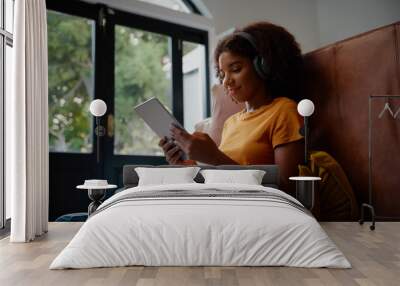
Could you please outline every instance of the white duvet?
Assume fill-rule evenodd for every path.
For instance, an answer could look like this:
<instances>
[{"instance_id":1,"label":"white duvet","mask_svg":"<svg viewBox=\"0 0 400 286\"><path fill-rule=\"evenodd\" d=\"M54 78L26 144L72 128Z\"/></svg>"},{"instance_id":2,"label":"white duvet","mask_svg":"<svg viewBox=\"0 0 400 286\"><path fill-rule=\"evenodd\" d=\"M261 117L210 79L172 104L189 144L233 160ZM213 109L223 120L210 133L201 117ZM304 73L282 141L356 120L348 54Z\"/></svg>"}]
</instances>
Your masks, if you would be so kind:
<instances>
[{"instance_id":1,"label":"white duvet","mask_svg":"<svg viewBox=\"0 0 400 286\"><path fill-rule=\"evenodd\" d=\"M194 184L137 187L129 189L117 194L106 201L99 207L105 209L87 220L72 240L50 265L50 269L106 267L136 265L156 266L273 266L316 267L351 268L350 264L313 217L290 205L254 198L186 198L159 198L134 201L125 201L113 204L117 199L131 192L174 190L202 190L206 188L217 188L221 190L261 190L283 196L298 203L295 199L276 189L251 185L223 184Z\"/></svg>"}]
</instances>

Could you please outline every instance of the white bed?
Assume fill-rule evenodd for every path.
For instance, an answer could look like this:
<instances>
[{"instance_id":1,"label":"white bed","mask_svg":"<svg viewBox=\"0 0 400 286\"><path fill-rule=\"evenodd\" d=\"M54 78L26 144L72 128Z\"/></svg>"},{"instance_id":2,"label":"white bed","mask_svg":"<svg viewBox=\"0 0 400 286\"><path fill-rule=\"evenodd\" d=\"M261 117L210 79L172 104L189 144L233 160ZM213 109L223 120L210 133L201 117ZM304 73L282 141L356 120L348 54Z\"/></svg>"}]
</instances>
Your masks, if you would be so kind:
<instances>
[{"instance_id":1,"label":"white bed","mask_svg":"<svg viewBox=\"0 0 400 286\"><path fill-rule=\"evenodd\" d=\"M113 196L101 205L95 215L89 218L72 240L50 265L50 269L105 267L136 265L157 266L279 266L350 268L350 263L327 235L312 215L300 207L300 203L288 195L276 189L262 186L230 184L204 184L193 183L168 185L133 187ZM145 194L149 191L162 193L169 190L180 190L182 194L194 192L203 194L212 193L204 196L177 195L170 197L134 197L140 194ZM242 194L223 197L213 195L216 191ZM269 199L252 196L252 191L261 191L270 197Z\"/></svg>"}]
</instances>

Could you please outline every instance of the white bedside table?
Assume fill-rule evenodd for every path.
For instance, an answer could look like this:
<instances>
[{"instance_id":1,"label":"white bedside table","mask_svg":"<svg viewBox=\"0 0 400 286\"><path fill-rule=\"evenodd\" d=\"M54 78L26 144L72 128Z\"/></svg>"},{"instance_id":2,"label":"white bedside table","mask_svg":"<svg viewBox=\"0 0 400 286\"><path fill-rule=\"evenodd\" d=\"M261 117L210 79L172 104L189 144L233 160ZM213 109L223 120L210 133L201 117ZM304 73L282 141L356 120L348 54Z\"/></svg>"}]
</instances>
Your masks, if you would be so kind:
<instances>
[{"instance_id":1,"label":"white bedside table","mask_svg":"<svg viewBox=\"0 0 400 286\"><path fill-rule=\"evenodd\" d=\"M83 189L88 191L88 197L93 201L89 204L88 209L88 216L89 216L94 212L95 212L97 208L101 205L103 199L104 199L106 192L107 188L108 189L118 188L116 187L118 186L114 185L96 186L87 185L83 184L85 185L80 185L75 188L79 189Z\"/></svg>"},{"instance_id":2,"label":"white bedside table","mask_svg":"<svg viewBox=\"0 0 400 286\"><path fill-rule=\"evenodd\" d=\"M296 181L296 199L298 199L306 208L310 210L313 209L315 202L315 197L316 185L317 181L319 181L322 179L320 177L306 176L293 176L295 177L290 177L289 180Z\"/></svg>"}]
</instances>

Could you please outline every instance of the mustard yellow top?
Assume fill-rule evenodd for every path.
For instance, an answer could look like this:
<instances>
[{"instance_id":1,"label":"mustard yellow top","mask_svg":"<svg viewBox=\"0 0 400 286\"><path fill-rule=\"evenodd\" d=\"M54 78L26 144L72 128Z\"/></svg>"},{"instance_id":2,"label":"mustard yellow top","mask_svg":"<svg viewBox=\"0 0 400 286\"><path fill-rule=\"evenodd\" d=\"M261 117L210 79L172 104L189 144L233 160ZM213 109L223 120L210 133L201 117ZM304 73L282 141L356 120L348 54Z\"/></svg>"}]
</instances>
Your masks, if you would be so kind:
<instances>
[{"instance_id":1,"label":"mustard yellow top","mask_svg":"<svg viewBox=\"0 0 400 286\"><path fill-rule=\"evenodd\" d=\"M302 120L300 116L297 112L297 106L296 102L288 98L282 97L277 97L270 104L262 106L251 112L244 110L233 115L226 120L223 128L221 141L219 149L234 161L241 165L268 164L274 164L274 148L283 144L299 140L303 138L299 133L299 130L302 125Z\"/></svg>"}]
</instances>

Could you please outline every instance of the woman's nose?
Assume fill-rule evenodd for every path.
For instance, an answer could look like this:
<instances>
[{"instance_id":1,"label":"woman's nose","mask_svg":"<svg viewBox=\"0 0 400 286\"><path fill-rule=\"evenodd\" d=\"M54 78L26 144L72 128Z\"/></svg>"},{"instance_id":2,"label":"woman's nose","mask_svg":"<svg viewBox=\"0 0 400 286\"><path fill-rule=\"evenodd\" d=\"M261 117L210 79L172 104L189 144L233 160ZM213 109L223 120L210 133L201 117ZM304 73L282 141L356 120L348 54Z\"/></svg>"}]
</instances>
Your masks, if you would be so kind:
<instances>
[{"instance_id":1,"label":"woman's nose","mask_svg":"<svg viewBox=\"0 0 400 286\"><path fill-rule=\"evenodd\" d=\"M230 76L226 75L225 76L223 80L223 86L226 88L232 85L232 78Z\"/></svg>"}]
</instances>

